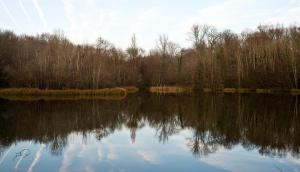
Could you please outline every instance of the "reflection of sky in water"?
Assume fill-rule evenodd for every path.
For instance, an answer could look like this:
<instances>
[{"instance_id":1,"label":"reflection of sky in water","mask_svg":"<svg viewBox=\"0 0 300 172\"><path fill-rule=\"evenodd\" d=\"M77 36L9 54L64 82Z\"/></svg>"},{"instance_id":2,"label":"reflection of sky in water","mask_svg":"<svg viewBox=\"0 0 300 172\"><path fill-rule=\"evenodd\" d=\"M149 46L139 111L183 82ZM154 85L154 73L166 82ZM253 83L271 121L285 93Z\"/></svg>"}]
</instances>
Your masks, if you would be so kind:
<instances>
[{"instance_id":1,"label":"reflection of sky in water","mask_svg":"<svg viewBox=\"0 0 300 172\"><path fill-rule=\"evenodd\" d=\"M134 143L130 140L130 131L124 127L120 130L99 141L95 137L93 133L87 134L86 138L79 134L74 133L68 136L68 143L61 155L57 156L51 155L48 145L38 144L29 141L25 141L14 144L3 153L0 160L0 171L25 171L29 172L38 171L58 171L62 172L69 171L141 171L199 171L199 169L206 171L296 171L300 169L300 160L293 158L289 155L283 159L269 157L260 155L257 150L248 151L239 145L230 150L219 148L217 152L204 157L194 157L187 146L186 139L192 134L187 130L183 130L178 134L171 136L165 144L159 143L155 135L155 130L146 126L137 132L136 139ZM25 149L30 149L30 155L26 156L25 154L16 157L17 153Z\"/></svg>"}]
</instances>

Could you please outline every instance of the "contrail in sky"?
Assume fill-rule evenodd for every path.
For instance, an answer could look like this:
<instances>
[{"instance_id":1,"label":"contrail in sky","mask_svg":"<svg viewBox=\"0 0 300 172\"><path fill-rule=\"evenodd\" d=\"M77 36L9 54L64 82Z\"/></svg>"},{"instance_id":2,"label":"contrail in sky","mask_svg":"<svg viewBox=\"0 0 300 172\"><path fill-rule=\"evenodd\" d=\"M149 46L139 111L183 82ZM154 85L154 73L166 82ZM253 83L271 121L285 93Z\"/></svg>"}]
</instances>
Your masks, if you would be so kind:
<instances>
[{"instance_id":1,"label":"contrail in sky","mask_svg":"<svg viewBox=\"0 0 300 172\"><path fill-rule=\"evenodd\" d=\"M42 9L38 3L37 0L32 0L32 2L37 11L39 16L43 23L45 29L46 28L48 27L48 24L44 16L44 13Z\"/></svg>"},{"instance_id":2,"label":"contrail in sky","mask_svg":"<svg viewBox=\"0 0 300 172\"><path fill-rule=\"evenodd\" d=\"M9 17L10 19L17 28L19 28L19 26L16 21L15 19L6 5L2 0L0 0L0 2L5 11Z\"/></svg>"},{"instance_id":3,"label":"contrail in sky","mask_svg":"<svg viewBox=\"0 0 300 172\"><path fill-rule=\"evenodd\" d=\"M28 22L31 22L31 18L28 13L25 7L24 6L23 2L21 1L23 0L19 0L19 4L22 10L26 17Z\"/></svg>"}]
</instances>

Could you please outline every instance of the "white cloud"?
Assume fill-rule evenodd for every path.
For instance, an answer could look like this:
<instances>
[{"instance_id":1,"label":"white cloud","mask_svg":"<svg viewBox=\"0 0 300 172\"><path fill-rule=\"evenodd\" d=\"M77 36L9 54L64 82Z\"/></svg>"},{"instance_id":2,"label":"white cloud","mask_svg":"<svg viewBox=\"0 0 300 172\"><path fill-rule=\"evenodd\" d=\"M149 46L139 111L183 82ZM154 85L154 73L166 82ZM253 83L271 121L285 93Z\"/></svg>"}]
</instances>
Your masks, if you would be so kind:
<instances>
[{"instance_id":1,"label":"white cloud","mask_svg":"<svg viewBox=\"0 0 300 172\"><path fill-rule=\"evenodd\" d=\"M271 23L278 23L288 25L293 24L298 21L299 22L300 20L300 5L299 7L295 7L290 9L286 12L281 12L283 11L278 12L278 14L274 17L272 17L266 20L266 22ZM299 23L295 23L298 24L299 24Z\"/></svg>"},{"instance_id":2,"label":"white cloud","mask_svg":"<svg viewBox=\"0 0 300 172\"><path fill-rule=\"evenodd\" d=\"M100 162L103 158L103 156L102 147L100 145L100 143L97 149L98 159Z\"/></svg>"},{"instance_id":3,"label":"white cloud","mask_svg":"<svg viewBox=\"0 0 300 172\"><path fill-rule=\"evenodd\" d=\"M199 159L200 161L217 168L235 172L244 171L242 172L263 171L272 171L277 170L275 167L281 165L277 163L277 161L270 157L266 157L262 156L258 153L252 153L245 150L241 147L235 147L234 149L230 150L223 149L219 149L218 152L207 157L201 158Z\"/></svg>"},{"instance_id":4,"label":"white cloud","mask_svg":"<svg viewBox=\"0 0 300 172\"><path fill-rule=\"evenodd\" d=\"M107 159L111 160L115 160L118 159L118 154L117 156L116 150L113 144L112 143L108 143L107 142L109 151L107 155Z\"/></svg>"},{"instance_id":5,"label":"white cloud","mask_svg":"<svg viewBox=\"0 0 300 172\"><path fill-rule=\"evenodd\" d=\"M70 144L65 151L63 157L63 161L61 166L59 170L61 172L66 172L69 167L70 167L72 163L72 159L73 155L71 154L74 150L75 151L76 148L74 144Z\"/></svg>"},{"instance_id":6,"label":"white cloud","mask_svg":"<svg viewBox=\"0 0 300 172\"><path fill-rule=\"evenodd\" d=\"M300 159L295 158L291 157L290 159L289 157L289 161L295 164L300 164ZM283 161L283 163L284 163L284 162Z\"/></svg>"},{"instance_id":7,"label":"white cloud","mask_svg":"<svg viewBox=\"0 0 300 172\"><path fill-rule=\"evenodd\" d=\"M269 18L275 15L280 11L280 15L284 14L287 11L282 9L280 1L275 2L275 6L267 8L267 5L271 5L267 2L263 2L259 0L242 0L244 1L236 0L226 0L222 2L224 3L219 3L200 10L198 17L192 20L202 23L207 23L215 26L222 29L233 29L237 31L240 31L248 27L252 28L257 26L259 24L265 22Z\"/></svg>"},{"instance_id":8,"label":"white cloud","mask_svg":"<svg viewBox=\"0 0 300 172\"><path fill-rule=\"evenodd\" d=\"M138 149L137 154L142 157L145 161L151 164L159 164L159 162L158 158L156 154L152 152L140 150L139 151Z\"/></svg>"},{"instance_id":9,"label":"white cloud","mask_svg":"<svg viewBox=\"0 0 300 172\"><path fill-rule=\"evenodd\" d=\"M35 157L29 168L27 172L32 172L32 171L34 167L37 163L39 160L41 156L41 153L45 147L45 144L43 144L39 147L41 148L36 152Z\"/></svg>"},{"instance_id":10,"label":"white cloud","mask_svg":"<svg viewBox=\"0 0 300 172\"><path fill-rule=\"evenodd\" d=\"M88 164L85 168L85 171L88 172L94 172L95 170L89 165Z\"/></svg>"},{"instance_id":11,"label":"white cloud","mask_svg":"<svg viewBox=\"0 0 300 172\"><path fill-rule=\"evenodd\" d=\"M32 0L32 2L37 11L40 18L43 23L44 29L47 29L48 25L48 24L44 16L44 13L42 9L38 3L37 0Z\"/></svg>"},{"instance_id":12,"label":"white cloud","mask_svg":"<svg viewBox=\"0 0 300 172\"><path fill-rule=\"evenodd\" d=\"M159 1L140 3L129 1L119 1L115 0L111 1L95 0L58 0L62 7L53 5L46 1L32 0L31 1L38 14L37 17L32 15L25 3L25 0L17 0L16 2L20 7L19 11L23 16L21 20L21 15L14 15L17 11L13 7L14 3L4 3L9 1L0 0L0 4L13 25L11 29L16 29L15 25L22 23L23 18L31 24L22 28L22 32L26 29L27 33L41 32L41 28L29 28L42 21L43 31L49 31L50 28L62 28L65 32L67 37L75 43L95 43L96 39L100 36L110 41L119 47L126 48L129 44L131 35L135 33L137 37L139 46L148 49L155 46L155 41L159 35L164 33L169 36L172 41L176 42L185 47L190 45L187 34L191 26L196 23L214 25L218 30L229 29L238 32L248 28L255 29L259 24L270 23L281 23L288 25L296 21L300 21L300 2L296 0L267 0L263 1L259 0L214 0L207 2L183 3L185 2L174 2L171 7L166 3L160 3ZM3 24L10 21L5 20L1 21ZM56 17L64 15L58 18ZM5 24L10 25L10 23Z\"/></svg>"},{"instance_id":13,"label":"white cloud","mask_svg":"<svg viewBox=\"0 0 300 172\"><path fill-rule=\"evenodd\" d=\"M99 6L96 1L92 0L87 1L81 1L77 0L75 1L67 0L63 0L64 8L64 12L67 19L69 25L67 29L70 37L73 42L78 43L84 43L89 42L87 43L95 42L98 36L109 35L113 26L117 25L118 21L118 16L119 14L117 10L109 9L104 9Z\"/></svg>"},{"instance_id":14,"label":"white cloud","mask_svg":"<svg viewBox=\"0 0 300 172\"><path fill-rule=\"evenodd\" d=\"M152 26L153 26L153 22L155 22L160 16L160 11L156 8L150 8L140 13L142 14L136 15L138 16L136 20L130 26L130 32L135 33L137 33L146 29Z\"/></svg>"},{"instance_id":15,"label":"white cloud","mask_svg":"<svg viewBox=\"0 0 300 172\"><path fill-rule=\"evenodd\" d=\"M77 156L80 157L84 157L84 154L85 152L88 148L86 144L82 143L81 142L79 152Z\"/></svg>"},{"instance_id":16,"label":"white cloud","mask_svg":"<svg viewBox=\"0 0 300 172\"><path fill-rule=\"evenodd\" d=\"M174 30L170 32L170 36L180 43L185 42L185 45L187 45L187 35L190 29L193 24L205 24L215 26L218 30L231 29L236 32L240 32L246 29L254 29L260 24L273 24L282 23L288 25L300 20L300 3L296 4L295 5L296 1L292 0L285 2L286 6L282 7L282 1L274 2L271 7L269 2L258 0L224 0L223 2L217 3L200 9L196 15L188 17L185 21L179 22L175 25Z\"/></svg>"}]
</instances>

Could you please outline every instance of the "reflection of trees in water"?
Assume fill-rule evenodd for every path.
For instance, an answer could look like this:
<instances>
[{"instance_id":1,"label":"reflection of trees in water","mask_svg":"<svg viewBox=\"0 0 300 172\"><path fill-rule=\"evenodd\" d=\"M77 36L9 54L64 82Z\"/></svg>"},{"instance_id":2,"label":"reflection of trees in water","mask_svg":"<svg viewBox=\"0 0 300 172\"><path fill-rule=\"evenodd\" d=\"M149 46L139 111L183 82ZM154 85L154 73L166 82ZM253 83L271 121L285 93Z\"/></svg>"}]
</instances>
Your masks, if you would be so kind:
<instances>
[{"instance_id":1,"label":"reflection of trees in water","mask_svg":"<svg viewBox=\"0 0 300 172\"><path fill-rule=\"evenodd\" d=\"M96 139L100 141L101 139L106 137L110 134L114 132L114 131L109 128L107 128L102 126L99 128L95 129L95 135Z\"/></svg>"},{"instance_id":2,"label":"reflection of trees in water","mask_svg":"<svg viewBox=\"0 0 300 172\"><path fill-rule=\"evenodd\" d=\"M167 118L163 117L160 123L154 124L153 126L156 130L156 135L158 138L160 142L164 143L168 141L168 137L172 135L177 134L180 130L181 129L179 125L178 124L178 120L176 116L175 117L171 117Z\"/></svg>"},{"instance_id":3,"label":"reflection of trees in water","mask_svg":"<svg viewBox=\"0 0 300 172\"><path fill-rule=\"evenodd\" d=\"M7 148L8 147L0 144L0 158L3 156L4 152Z\"/></svg>"},{"instance_id":4,"label":"reflection of trees in water","mask_svg":"<svg viewBox=\"0 0 300 172\"><path fill-rule=\"evenodd\" d=\"M188 145L195 154L204 155L214 152L221 146L230 150L235 145L240 144L247 149L258 149L261 154L269 156L282 156L290 151L294 156L299 154L300 141L298 137L300 133L300 123L298 113L294 110L298 104L295 97L274 95L235 95L217 96L205 95L201 97L177 97L171 96L159 97L153 96L144 100L144 105L139 112L149 124L149 125L157 130L157 135L160 141L166 141L168 137L176 133L182 129L187 128L192 131L194 137L188 138Z\"/></svg>"},{"instance_id":5,"label":"reflection of trees in water","mask_svg":"<svg viewBox=\"0 0 300 172\"><path fill-rule=\"evenodd\" d=\"M194 155L200 156L204 156L209 154L212 153L216 152L219 145L217 140L215 140L216 138L212 136L210 132L203 132L196 130L193 131L193 135L191 138L187 138L188 142L187 141L187 146L190 147L191 151Z\"/></svg>"},{"instance_id":6,"label":"reflection of trees in water","mask_svg":"<svg viewBox=\"0 0 300 172\"><path fill-rule=\"evenodd\" d=\"M51 151L52 154L55 155L61 155L63 151L63 149L67 144L68 142L67 137L66 137L56 136L58 137L54 137L49 143L49 147Z\"/></svg>"},{"instance_id":7,"label":"reflection of trees in water","mask_svg":"<svg viewBox=\"0 0 300 172\"><path fill-rule=\"evenodd\" d=\"M186 139L187 145L190 149L192 153L198 156L204 156L217 151L220 146L229 149L240 143L245 149L251 150L256 149L262 154L269 156L285 156L288 152L295 156L299 156L300 140L300 118L298 114L298 102L295 97L290 96L260 95L203 95L198 97L186 96L167 96L143 95L141 96L130 96L121 101L104 101L100 100L88 101L61 101L19 102L4 102L0 107L0 155L6 147L15 142L25 140L33 140L39 143L44 143L49 145L52 154L56 155L60 155L68 141L67 137L71 132L88 133L93 133L98 140L104 138L125 126L130 130L132 142L135 142L136 132L147 124L156 130L156 136L161 143L167 142L169 137L176 134L183 129L191 130L192 136Z\"/></svg>"},{"instance_id":8,"label":"reflection of trees in water","mask_svg":"<svg viewBox=\"0 0 300 172\"><path fill-rule=\"evenodd\" d=\"M133 114L129 114L126 116L126 120L125 124L128 129L130 130L130 134L131 142L134 143L135 143L136 135L137 130L143 128L145 125L144 121L141 120L139 116L135 113Z\"/></svg>"}]
</instances>

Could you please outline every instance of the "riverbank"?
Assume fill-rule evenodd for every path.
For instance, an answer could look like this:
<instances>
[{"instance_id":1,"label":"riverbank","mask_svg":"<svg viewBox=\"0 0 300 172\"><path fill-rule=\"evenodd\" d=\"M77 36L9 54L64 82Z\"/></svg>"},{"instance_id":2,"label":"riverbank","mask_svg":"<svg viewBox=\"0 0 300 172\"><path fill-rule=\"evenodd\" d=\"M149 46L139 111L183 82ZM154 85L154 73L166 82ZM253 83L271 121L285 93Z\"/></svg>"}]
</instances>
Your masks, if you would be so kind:
<instances>
[{"instance_id":1,"label":"riverbank","mask_svg":"<svg viewBox=\"0 0 300 172\"><path fill-rule=\"evenodd\" d=\"M116 87L116 88L94 89L63 89L59 90L51 89L26 88L14 88L0 89L0 98L11 100L64 100L85 99L112 99L114 100L123 99L127 94L136 92L137 90L131 87L127 87L123 88Z\"/></svg>"},{"instance_id":2,"label":"riverbank","mask_svg":"<svg viewBox=\"0 0 300 172\"><path fill-rule=\"evenodd\" d=\"M193 93L193 88L191 87L187 87L171 86L164 86L162 87L149 87L149 92L151 93L168 94L180 94Z\"/></svg>"},{"instance_id":3,"label":"riverbank","mask_svg":"<svg viewBox=\"0 0 300 172\"><path fill-rule=\"evenodd\" d=\"M125 98L127 94L132 94L140 91L137 87L129 86L127 87L106 88L102 89L49 89L27 88L12 88L0 89L0 98L10 100L66 100L92 99L118 100ZM147 92L157 94L185 94L206 93L229 94L245 94L249 93L262 94L281 94L300 95L300 89L281 89L277 88L267 89L260 89L238 88L225 88L213 89L209 88L195 89L193 87L183 86L164 86L162 87L150 87L146 89Z\"/></svg>"},{"instance_id":4,"label":"riverbank","mask_svg":"<svg viewBox=\"0 0 300 172\"><path fill-rule=\"evenodd\" d=\"M189 87L183 86L185 87L177 86L164 86L162 87L149 87L149 92L151 93L164 94L190 94L195 92L210 93L215 93L234 94L244 94L248 93L267 94L283 94L300 95L300 89L289 89L271 88L265 89L257 88L259 89L241 88L218 88L214 89L210 88L194 89L193 87Z\"/></svg>"}]
</instances>

